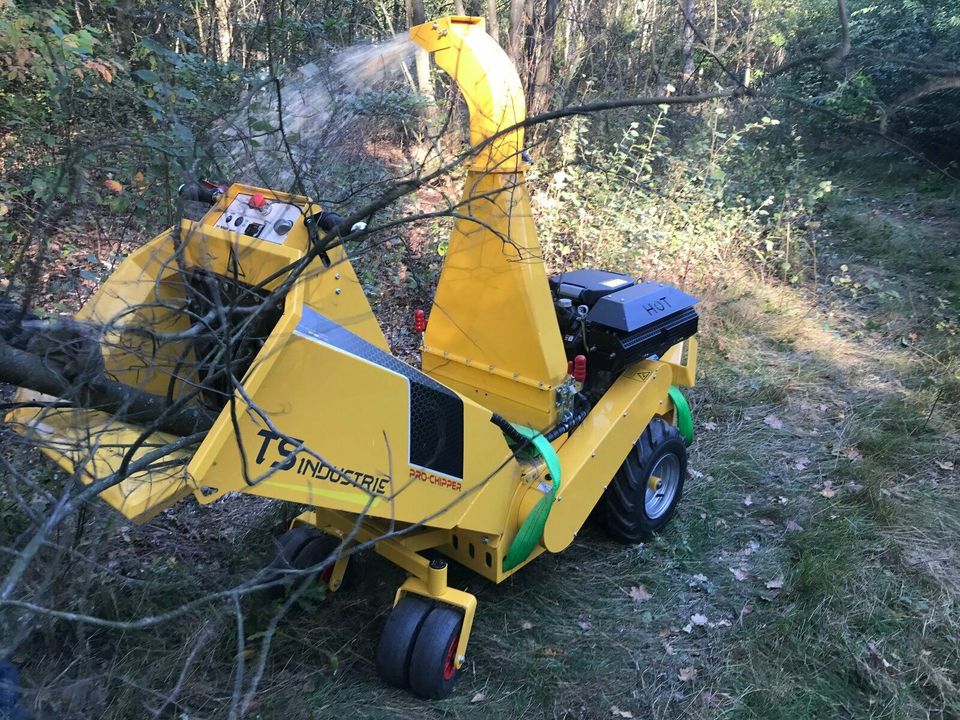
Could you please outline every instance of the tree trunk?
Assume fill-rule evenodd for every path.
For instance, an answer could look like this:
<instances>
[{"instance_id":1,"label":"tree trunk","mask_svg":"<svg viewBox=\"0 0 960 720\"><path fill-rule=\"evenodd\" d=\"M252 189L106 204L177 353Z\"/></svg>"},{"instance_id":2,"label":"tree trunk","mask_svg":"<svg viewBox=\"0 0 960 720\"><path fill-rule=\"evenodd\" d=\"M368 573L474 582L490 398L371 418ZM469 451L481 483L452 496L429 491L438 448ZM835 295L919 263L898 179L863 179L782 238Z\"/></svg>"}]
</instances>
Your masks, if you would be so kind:
<instances>
[{"instance_id":1,"label":"tree trunk","mask_svg":"<svg viewBox=\"0 0 960 720\"><path fill-rule=\"evenodd\" d=\"M429 53L418 46L415 52L415 70L418 92L429 100L429 104L425 111L426 119L432 119L436 113L433 89L430 76ZM406 8L409 28L424 23L426 19L424 4L423 0L406 0Z\"/></svg>"},{"instance_id":2,"label":"tree trunk","mask_svg":"<svg viewBox=\"0 0 960 720\"><path fill-rule=\"evenodd\" d=\"M530 114L534 115L546 111L549 107L552 95L551 74L559 4L559 0L546 0L541 34L533 74L532 86L530 92L531 101L530 106Z\"/></svg>"},{"instance_id":3,"label":"tree trunk","mask_svg":"<svg viewBox=\"0 0 960 720\"><path fill-rule=\"evenodd\" d=\"M464 7L463 0L454 0L454 10L455 14L462 16L467 14Z\"/></svg>"},{"instance_id":4,"label":"tree trunk","mask_svg":"<svg viewBox=\"0 0 960 720\"><path fill-rule=\"evenodd\" d=\"M521 51L524 26L524 14L525 0L510 0L510 10L506 52L517 68L520 69Z\"/></svg>"},{"instance_id":5,"label":"tree trunk","mask_svg":"<svg viewBox=\"0 0 960 720\"><path fill-rule=\"evenodd\" d=\"M488 32L499 44L500 40L500 36L499 23L497 11L497 0L487 0L487 24Z\"/></svg>"},{"instance_id":6,"label":"tree trunk","mask_svg":"<svg viewBox=\"0 0 960 720\"><path fill-rule=\"evenodd\" d=\"M693 27L695 4L695 0L682 0L681 4L683 16L681 56L681 85L686 86L691 82L694 71L694 58L693 51L695 35Z\"/></svg>"}]
</instances>

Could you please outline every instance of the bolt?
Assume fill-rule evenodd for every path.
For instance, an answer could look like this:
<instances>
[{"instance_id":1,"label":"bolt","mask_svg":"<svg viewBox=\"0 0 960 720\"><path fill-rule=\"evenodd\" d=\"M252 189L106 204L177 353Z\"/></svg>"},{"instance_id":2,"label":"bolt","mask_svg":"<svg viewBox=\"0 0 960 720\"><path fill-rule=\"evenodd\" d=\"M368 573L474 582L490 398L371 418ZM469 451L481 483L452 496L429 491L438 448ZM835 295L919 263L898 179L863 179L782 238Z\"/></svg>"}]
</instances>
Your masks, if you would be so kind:
<instances>
[{"instance_id":1,"label":"bolt","mask_svg":"<svg viewBox=\"0 0 960 720\"><path fill-rule=\"evenodd\" d=\"M338 295L342 294L341 293L341 289L340 288L336 288L335 290L335 294Z\"/></svg>"},{"instance_id":2,"label":"bolt","mask_svg":"<svg viewBox=\"0 0 960 720\"><path fill-rule=\"evenodd\" d=\"M435 570L441 570L446 569L447 565L446 561L440 558L435 558L430 561L429 565L430 569Z\"/></svg>"},{"instance_id":3,"label":"bolt","mask_svg":"<svg viewBox=\"0 0 960 720\"><path fill-rule=\"evenodd\" d=\"M338 280L341 278L341 274L339 272L335 274L335 279Z\"/></svg>"},{"instance_id":4,"label":"bolt","mask_svg":"<svg viewBox=\"0 0 960 720\"><path fill-rule=\"evenodd\" d=\"M460 654L457 658L457 662L461 665L465 663L465 656Z\"/></svg>"},{"instance_id":5,"label":"bolt","mask_svg":"<svg viewBox=\"0 0 960 720\"><path fill-rule=\"evenodd\" d=\"M489 537L487 536L483 536L482 539L482 543L485 544L489 544Z\"/></svg>"}]
</instances>

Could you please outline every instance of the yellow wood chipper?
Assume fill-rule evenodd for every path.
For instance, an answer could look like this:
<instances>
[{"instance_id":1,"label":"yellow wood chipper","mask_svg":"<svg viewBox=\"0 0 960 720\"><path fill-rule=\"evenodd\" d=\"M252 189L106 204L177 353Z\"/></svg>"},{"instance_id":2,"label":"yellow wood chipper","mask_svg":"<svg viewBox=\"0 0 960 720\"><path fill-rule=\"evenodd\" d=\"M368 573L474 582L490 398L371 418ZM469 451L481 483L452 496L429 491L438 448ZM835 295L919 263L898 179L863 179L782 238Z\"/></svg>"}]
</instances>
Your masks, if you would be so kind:
<instances>
[{"instance_id":1,"label":"yellow wood chipper","mask_svg":"<svg viewBox=\"0 0 960 720\"><path fill-rule=\"evenodd\" d=\"M583 269L547 277L525 188L524 95L514 66L477 17L446 17L410 29L411 36L454 79L468 104L473 152L432 308L415 319L422 336L420 370L393 357L336 231L341 220L304 197L243 185L191 191L212 203L202 220L171 228L129 256L76 317L102 329L100 343L106 375L130 388L208 408L213 422L198 445L100 410L76 406L20 407L7 420L85 482L121 479L99 495L127 517L142 523L189 494L203 505L238 491L308 506L281 540L273 568L319 571L330 592L342 587L353 547L366 545L410 574L397 591L376 655L382 679L431 699L447 696L465 659L477 604L475 596L448 586L446 556L498 584L543 553L566 549L598 503L611 534L628 544L646 540L668 523L682 491L693 423L678 386L693 386L697 356L695 299L675 288L613 272ZM137 463L166 447L161 463ZM19 390L20 401L36 399L34 391Z\"/></svg>"}]
</instances>

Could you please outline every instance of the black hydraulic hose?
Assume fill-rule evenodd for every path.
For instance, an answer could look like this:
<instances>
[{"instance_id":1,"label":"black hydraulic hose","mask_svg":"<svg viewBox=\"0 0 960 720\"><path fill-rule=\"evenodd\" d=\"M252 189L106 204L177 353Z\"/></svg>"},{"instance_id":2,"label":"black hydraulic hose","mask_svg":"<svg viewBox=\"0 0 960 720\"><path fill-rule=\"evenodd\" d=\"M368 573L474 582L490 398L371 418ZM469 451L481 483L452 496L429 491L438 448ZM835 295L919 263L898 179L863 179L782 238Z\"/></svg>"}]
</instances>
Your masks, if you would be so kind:
<instances>
[{"instance_id":1,"label":"black hydraulic hose","mask_svg":"<svg viewBox=\"0 0 960 720\"><path fill-rule=\"evenodd\" d=\"M551 442L565 433L570 432L582 423L589 413L591 409L590 403L586 396L581 393L577 393L576 398L581 404L581 408L568 420L559 424L549 431L544 435L547 440Z\"/></svg>"},{"instance_id":2,"label":"black hydraulic hose","mask_svg":"<svg viewBox=\"0 0 960 720\"><path fill-rule=\"evenodd\" d=\"M577 393L576 398L582 407L568 420L559 424L544 434L544 438L551 442L565 433L570 432L582 423L591 410L590 402L583 393ZM522 446L528 443L528 439L513 427L511 423L499 414L495 413L491 416L491 422L499 427L509 439Z\"/></svg>"},{"instance_id":3,"label":"black hydraulic hose","mask_svg":"<svg viewBox=\"0 0 960 720\"><path fill-rule=\"evenodd\" d=\"M528 443L528 439L523 435L507 420L502 416L494 412L491 418L491 422L499 427L509 439L515 442L519 446L523 446Z\"/></svg>"}]
</instances>

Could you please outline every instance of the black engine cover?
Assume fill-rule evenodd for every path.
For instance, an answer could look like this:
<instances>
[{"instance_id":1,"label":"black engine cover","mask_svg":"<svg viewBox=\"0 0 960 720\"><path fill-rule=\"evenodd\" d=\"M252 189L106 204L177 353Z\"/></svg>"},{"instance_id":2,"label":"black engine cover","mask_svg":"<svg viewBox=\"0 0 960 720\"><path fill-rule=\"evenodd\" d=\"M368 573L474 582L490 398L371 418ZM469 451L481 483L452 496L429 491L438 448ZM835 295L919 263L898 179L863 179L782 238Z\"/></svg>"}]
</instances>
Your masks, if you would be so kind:
<instances>
[{"instance_id":1,"label":"black engine cover","mask_svg":"<svg viewBox=\"0 0 960 720\"><path fill-rule=\"evenodd\" d=\"M635 283L629 276L596 270L579 270L550 278L551 289L557 301L558 317L568 360L581 353L587 354L589 375L599 372L611 379L626 366L645 358L661 355L672 346L697 333L698 315L694 307L697 299L669 285L653 282ZM560 301L565 299L586 307L577 312L572 308L565 308Z\"/></svg>"},{"instance_id":2,"label":"black engine cover","mask_svg":"<svg viewBox=\"0 0 960 720\"><path fill-rule=\"evenodd\" d=\"M601 297L633 286L635 282L630 276L618 273L596 270L582 269L551 276L549 280L552 292L555 298L567 298L577 305L586 305L591 308Z\"/></svg>"},{"instance_id":3,"label":"black engine cover","mask_svg":"<svg viewBox=\"0 0 960 720\"><path fill-rule=\"evenodd\" d=\"M586 333L590 351L589 362L604 370L618 369L644 358L662 355L666 350L697 332L698 315L693 306L697 303L697 299L671 286L659 283L647 282L601 297L586 316Z\"/></svg>"}]
</instances>

